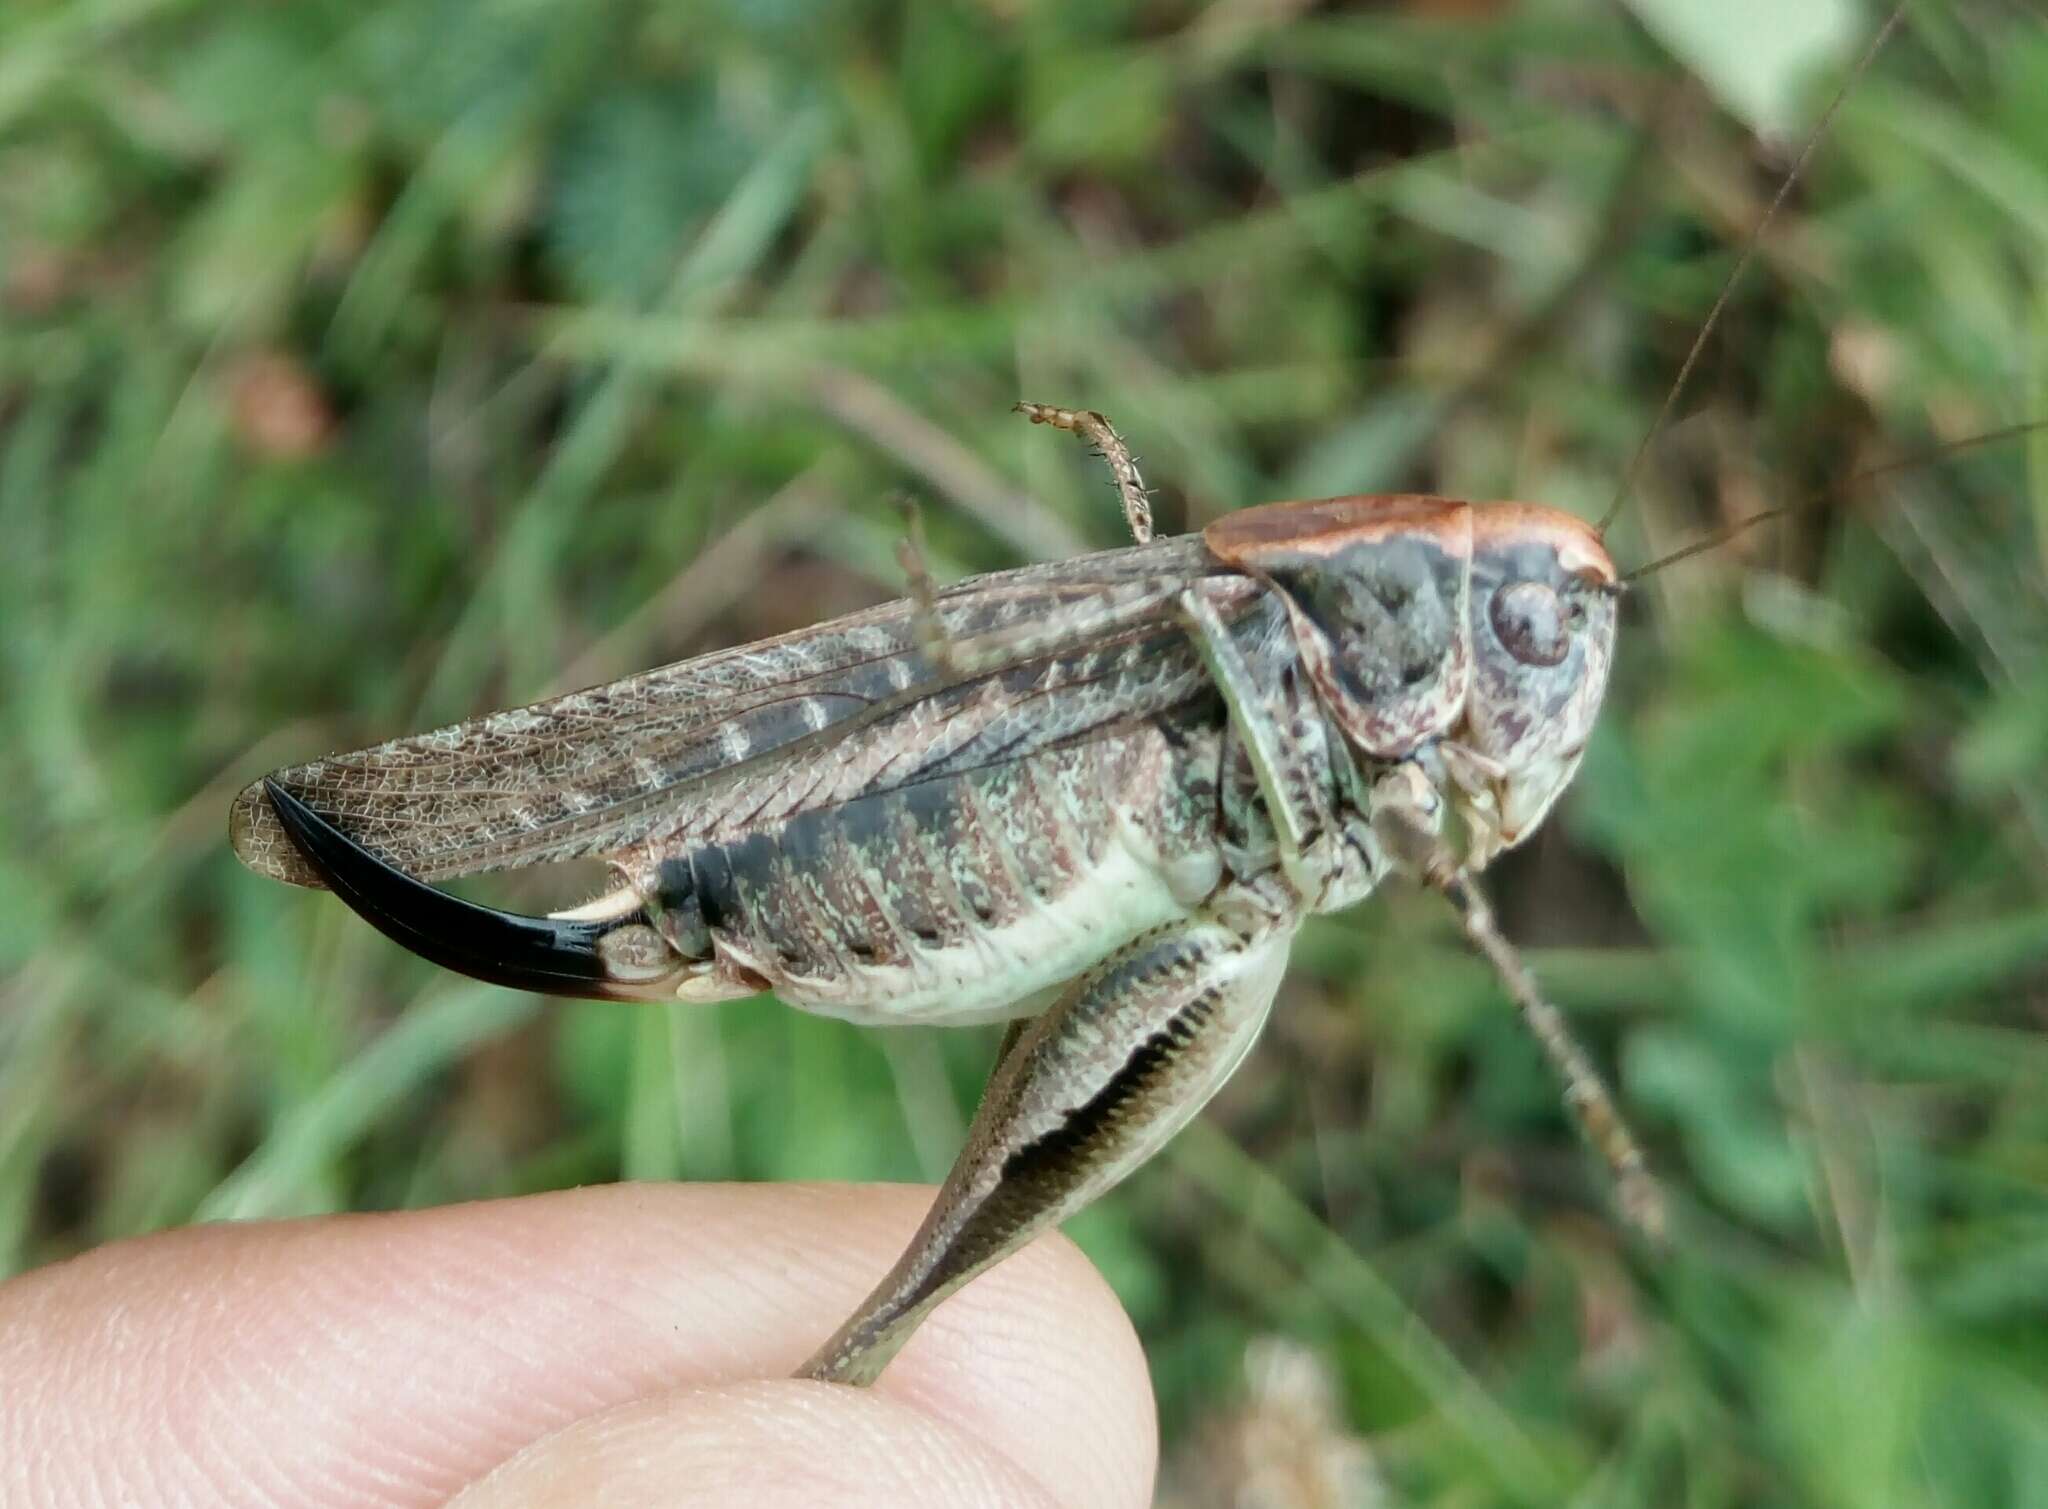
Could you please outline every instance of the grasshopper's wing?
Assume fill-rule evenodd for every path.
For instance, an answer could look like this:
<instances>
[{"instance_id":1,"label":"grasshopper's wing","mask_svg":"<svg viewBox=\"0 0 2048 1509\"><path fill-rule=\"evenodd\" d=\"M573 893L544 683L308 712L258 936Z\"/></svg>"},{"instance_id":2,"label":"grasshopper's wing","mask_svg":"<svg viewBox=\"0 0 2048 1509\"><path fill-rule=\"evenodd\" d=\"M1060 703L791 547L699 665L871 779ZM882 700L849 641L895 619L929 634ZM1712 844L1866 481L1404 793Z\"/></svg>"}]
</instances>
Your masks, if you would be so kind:
<instances>
[{"instance_id":1,"label":"grasshopper's wing","mask_svg":"<svg viewBox=\"0 0 2048 1509\"><path fill-rule=\"evenodd\" d=\"M897 602L783 637L690 660L597 687L274 772L273 779L374 855L424 881L622 851L652 842L690 843L761 822L1084 736L1114 720L1151 715L1200 694L1202 677L1192 653L1174 638L1166 600L1155 615L1124 621L1107 642L966 678L941 678L918 648L909 606ZM955 635L997 634L1073 611L1105 593L1221 571L1196 540L1185 538L973 579L941 595L942 618ZM259 781L239 793L229 820L233 849L252 870L302 886L322 884L283 829ZM1147 660L1137 675L1098 663L1115 653Z\"/></svg>"}]
</instances>

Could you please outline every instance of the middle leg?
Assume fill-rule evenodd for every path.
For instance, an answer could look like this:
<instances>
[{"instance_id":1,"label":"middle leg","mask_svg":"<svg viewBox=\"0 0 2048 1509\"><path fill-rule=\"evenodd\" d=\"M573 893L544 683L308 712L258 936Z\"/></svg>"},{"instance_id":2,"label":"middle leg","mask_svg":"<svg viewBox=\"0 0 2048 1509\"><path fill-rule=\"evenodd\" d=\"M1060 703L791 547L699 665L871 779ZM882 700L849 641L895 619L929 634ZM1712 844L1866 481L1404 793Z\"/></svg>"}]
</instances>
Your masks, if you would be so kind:
<instances>
[{"instance_id":1,"label":"middle leg","mask_svg":"<svg viewBox=\"0 0 2048 1509\"><path fill-rule=\"evenodd\" d=\"M1063 607L1052 607L1037 621L966 636L956 636L944 623L939 592L933 581L926 557L921 511L912 503L905 505L906 528L896 547L912 608L912 623L920 650L947 675L959 677L988 673L1030 658L1070 650L1126 632L1160 618L1186 588L1183 576L1142 577L1103 586Z\"/></svg>"}]
</instances>

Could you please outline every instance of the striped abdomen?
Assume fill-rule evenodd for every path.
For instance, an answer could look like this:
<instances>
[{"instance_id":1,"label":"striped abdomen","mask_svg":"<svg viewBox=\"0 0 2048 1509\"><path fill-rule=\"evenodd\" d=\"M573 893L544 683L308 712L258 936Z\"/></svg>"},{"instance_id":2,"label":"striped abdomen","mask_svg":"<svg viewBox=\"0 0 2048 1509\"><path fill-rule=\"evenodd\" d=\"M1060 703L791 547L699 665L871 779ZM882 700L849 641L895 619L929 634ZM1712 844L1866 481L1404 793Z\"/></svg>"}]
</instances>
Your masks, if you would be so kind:
<instances>
[{"instance_id":1,"label":"striped abdomen","mask_svg":"<svg viewBox=\"0 0 2048 1509\"><path fill-rule=\"evenodd\" d=\"M767 987L794 1006L858 1020L959 1022L1002 1018L1029 1009L1029 997L1073 976L1135 935L1198 904L1219 880L1216 773L1221 737L1219 710L1207 704L1069 745L817 809L729 841L702 845L654 863L649 907L671 944L711 966L683 995L709 999Z\"/></svg>"}]
</instances>

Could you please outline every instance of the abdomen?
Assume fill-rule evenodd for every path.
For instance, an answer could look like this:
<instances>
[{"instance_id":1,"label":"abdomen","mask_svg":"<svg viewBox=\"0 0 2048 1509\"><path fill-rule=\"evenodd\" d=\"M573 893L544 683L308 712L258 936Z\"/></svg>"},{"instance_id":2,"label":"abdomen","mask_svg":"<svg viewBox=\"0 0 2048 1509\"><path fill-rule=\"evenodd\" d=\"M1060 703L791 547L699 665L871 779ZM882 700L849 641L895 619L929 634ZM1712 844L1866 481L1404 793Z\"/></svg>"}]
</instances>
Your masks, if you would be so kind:
<instances>
[{"instance_id":1,"label":"abdomen","mask_svg":"<svg viewBox=\"0 0 2048 1509\"><path fill-rule=\"evenodd\" d=\"M1036 1005L1034 998L1147 929L1184 913L1213 891L1222 870L1215 813L1220 721L1191 711L856 800L661 862L654 901L671 926L702 931L715 961L697 996L708 998L766 986L795 1007L866 1022L966 1023L1013 1016Z\"/></svg>"}]
</instances>

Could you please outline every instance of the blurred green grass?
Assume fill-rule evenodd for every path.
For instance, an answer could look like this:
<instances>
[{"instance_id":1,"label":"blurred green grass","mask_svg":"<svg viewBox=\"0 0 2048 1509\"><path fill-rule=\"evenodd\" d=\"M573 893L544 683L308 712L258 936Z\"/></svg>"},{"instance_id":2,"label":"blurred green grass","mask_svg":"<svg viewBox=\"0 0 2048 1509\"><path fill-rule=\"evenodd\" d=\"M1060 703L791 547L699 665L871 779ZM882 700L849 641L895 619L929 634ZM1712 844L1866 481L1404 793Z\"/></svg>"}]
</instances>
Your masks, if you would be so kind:
<instances>
[{"instance_id":1,"label":"blurred green grass","mask_svg":"<svg viewBox=\"0 0 2048 1509\"><path fill-rule=\"evenodd\" d=\"M1602 510L1789 154L1730 110L1808 121L1877 17L1815 0L1819 69L1764 68L1742 34L1563 0L1339 9L1296 4L344 3L30 2L0 12L0 1271L186 1220L424 1204L613 1178L937 1178L955 1147L993 1041L983 1033L859 1032L760 1001L666 1013L544 1003L438 976L327 903L241 873L222 842L228 796L264 769L798 624L896 593L894 498L919 494L946 574L1116 542L1121 522L1089 459L1006 413L1018 396L1104 408L1139 447L1171 528L1270 497L1412 487ZM1636 595L1602 733L1568 804L1493 880L1506 919L1594 1044L1681 1203L1681 1239L1662 1257L1629 1249L1532 1049L1429 899L1399 893L1311 929L1263 1047L1200 1125L1075 1229L1143 1328L1173 1449L1231 1407L1246 1339L1278 1329L1317 1351L1402 1504L2021 1504L2048 1501L2048 590L2048 439L1998 444L1841 490L1856 471L2048 411L2048 31L2020 5L1916 5L1776 226L1641 481L1617 554L1639 562L1761 505L1806 503L1792 523L1660 576Z\"/></svg>"}]
</instances>

